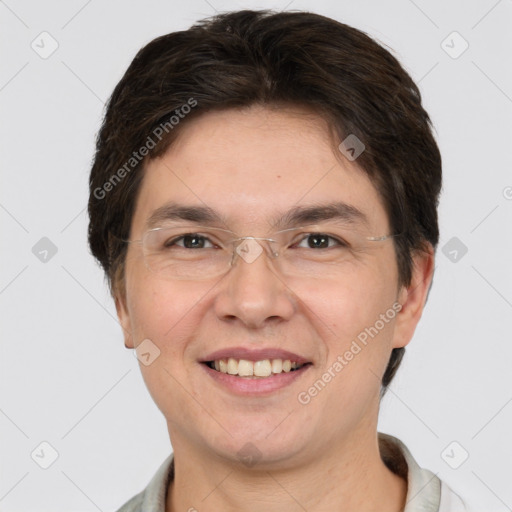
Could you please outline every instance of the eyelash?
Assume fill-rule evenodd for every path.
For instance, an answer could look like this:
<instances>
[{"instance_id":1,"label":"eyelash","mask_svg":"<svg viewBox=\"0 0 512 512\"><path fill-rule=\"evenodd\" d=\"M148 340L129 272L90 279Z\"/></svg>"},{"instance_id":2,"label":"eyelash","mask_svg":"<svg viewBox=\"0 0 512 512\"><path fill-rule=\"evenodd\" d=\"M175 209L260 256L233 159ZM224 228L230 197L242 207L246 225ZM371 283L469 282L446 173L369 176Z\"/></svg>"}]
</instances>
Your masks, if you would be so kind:
<instances>
[{"instance_id":1,"label":"eyelash","mask_svg":"<svg viewBox=\"0 0 512 512\"><path fill-rule=\"evenodd\" d=\"M309 237L318 236L326 237L328 239L335 242L337 246L344 247L349 247L349 244L342 240L333 236L320 232L311 232L307 233L301 234L302 238L298 242L294 242L293 245L296 245L301 243L308 239ZM215 245L209 238L198 233L188 233L182 236L167 241L163 244L166 249L174 245L178 242L183 240L187 237L196 237L205 240L209 241L213 245ZM332 246L326 247L331 248Z\"/></svg>"},{"instance_id":2,"label":"eyelash","mask_svg":"<svg viewBox=\"0 0 512 512\"><path fill-rule=\"evenodd\" d=\"M312 236L319 236L326 237L326 238L335 242L337 246L346 247L348 247L349 244L338 238L332 236L325 233L318 232L314 232L312 233L306 233L304 237L300 239L299 243L300 243Z\"/></svg>"}]
</instances>

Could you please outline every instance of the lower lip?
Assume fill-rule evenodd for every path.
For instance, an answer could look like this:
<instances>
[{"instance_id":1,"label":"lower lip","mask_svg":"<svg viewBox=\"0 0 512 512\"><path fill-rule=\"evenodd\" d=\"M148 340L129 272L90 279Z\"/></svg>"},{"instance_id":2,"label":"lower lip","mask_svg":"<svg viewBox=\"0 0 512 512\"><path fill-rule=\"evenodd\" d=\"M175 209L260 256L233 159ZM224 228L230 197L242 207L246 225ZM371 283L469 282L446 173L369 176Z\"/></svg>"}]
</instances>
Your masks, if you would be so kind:
<instances>
[{"instance_id":1,"label":"lower lip","mask_svg":"<svg viewBox=\"0 0 512 512\"><path fill-rule=\"evenodd\" d=\"M249 378L236 376L220 372L211 368L205 364L200 364L214 380L233 393L246 396L259 396L271 393L282 389L288 386L303 375L311 367L310 363L296 370L272 375L268 377Z\"/></svg>"}]
</instances>

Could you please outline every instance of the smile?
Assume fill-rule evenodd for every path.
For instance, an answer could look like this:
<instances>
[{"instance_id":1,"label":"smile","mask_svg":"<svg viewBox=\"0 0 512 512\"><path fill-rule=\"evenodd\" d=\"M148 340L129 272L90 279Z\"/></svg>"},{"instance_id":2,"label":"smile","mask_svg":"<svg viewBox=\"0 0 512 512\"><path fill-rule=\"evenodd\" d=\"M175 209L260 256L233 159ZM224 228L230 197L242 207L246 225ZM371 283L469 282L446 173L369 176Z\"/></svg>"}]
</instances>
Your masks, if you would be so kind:
<instances>
[{"instance_id":1,"label":"smile","mask_svg":"<svg viewBox=\"0 0 512 512\"><path fill-rule=\"evenodd\" d=\"M288 359L264 359L256 361L252 361L245 359L237 359L233 357L228 357L205 362L205 364L210 368L218 372L235 376L246 378L266 378L271 376L298 370L305 365Z\"/></svg>"},{"instance_id":2,"label":"smile","mask_svg":"<svg viewBox=\"0 0 512 512\"><path fill-rule=\"evenodd\" d=\"M198 361L209 377L217 386L231 394L242 396L262 397L267 396L284 389L302 378L301 376L313 367L313 361L310 357L304 356L276 347L240 347L227 347L205 355Z\"/></svg>"}]
</instances>

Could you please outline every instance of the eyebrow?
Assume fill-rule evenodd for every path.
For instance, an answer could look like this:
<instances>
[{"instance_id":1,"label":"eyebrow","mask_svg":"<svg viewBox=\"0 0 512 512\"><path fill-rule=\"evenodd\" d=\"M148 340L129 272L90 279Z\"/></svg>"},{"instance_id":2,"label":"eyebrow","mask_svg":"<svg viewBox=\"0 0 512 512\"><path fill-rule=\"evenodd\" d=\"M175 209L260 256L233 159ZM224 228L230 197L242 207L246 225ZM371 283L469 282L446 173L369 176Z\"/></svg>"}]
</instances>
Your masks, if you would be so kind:
<instances>
[{"instance_id":1,"label":"eyebrow","mask_svg":"<svg viewBox=\"0 0 512 512\"><path fill-rule=\"evenodd\" d=\"M146 224L148 228L152 228L167 221L182 220L200 224L209 225L219 223L226 224L226 219L214 210L206 206L200 206L186 205L170 202L156 209L147 220Z\"/></svg>"},{"instance_id":2,"label":"eyebrow","mask_svg":"<svg viewBox=\"0 0 512 512\"><path fill-rule=\"evenodd\" d=\"M316 223L323 221L332 220L338 221L344 224L363 224L368 225L368 218L363 212L354 206L343 202L335 202L326 204L296 206L284 213L280 213L272 217L269 222L271 229L283 229ZM148 230L165 222L178 220L190 222L200 225L210 225L218 224L229 225L229 219L207 206L195 205L185 205L174 202L170 202L156 209L146 222Z\"/></svg>"},{"instance_id":3,"label":"eyebrow","mask_svg":"<svg viewBox=\"0 0 512 512\"><path fill-rule=\"evenodd\" d=\"M310 224L330 220L339 221L345 224L355 224L359 223L368 224L368 218L363 212L354 206L343 202L332 203L307 206L303 205L294 207L283 215L274 218L271 222L272 228L277 229Z\"/></svg>"}]
</instances>

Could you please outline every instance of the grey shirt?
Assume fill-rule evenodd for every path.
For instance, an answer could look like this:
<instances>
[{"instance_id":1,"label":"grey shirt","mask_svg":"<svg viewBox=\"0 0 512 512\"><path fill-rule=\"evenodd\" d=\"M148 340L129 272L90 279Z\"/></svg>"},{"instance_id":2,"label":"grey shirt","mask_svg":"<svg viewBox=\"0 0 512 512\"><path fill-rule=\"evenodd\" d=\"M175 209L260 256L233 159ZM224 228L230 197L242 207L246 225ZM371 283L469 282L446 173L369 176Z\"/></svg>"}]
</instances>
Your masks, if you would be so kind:
<instances>
[{"instance_id":1,"label":"grey shirt","mask_svg":"<svg viewBox=\"0 0 512 512\"><path fill-rule=\"evenodd\" d=\"M398 439L390 435L379 433L379 445L382 458L390 470L406 479L408 483L405 512L469 512L460 497L452 491L449 487L430 471L419 466L405 445ZM165 512L166 496L167 490L174 475L173 455L171 454L163 463L145 489L127 502L117 512Z\"/></svg>"}]
</instances>

